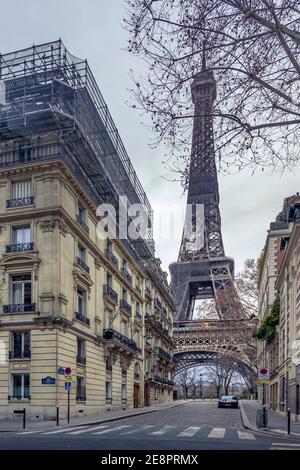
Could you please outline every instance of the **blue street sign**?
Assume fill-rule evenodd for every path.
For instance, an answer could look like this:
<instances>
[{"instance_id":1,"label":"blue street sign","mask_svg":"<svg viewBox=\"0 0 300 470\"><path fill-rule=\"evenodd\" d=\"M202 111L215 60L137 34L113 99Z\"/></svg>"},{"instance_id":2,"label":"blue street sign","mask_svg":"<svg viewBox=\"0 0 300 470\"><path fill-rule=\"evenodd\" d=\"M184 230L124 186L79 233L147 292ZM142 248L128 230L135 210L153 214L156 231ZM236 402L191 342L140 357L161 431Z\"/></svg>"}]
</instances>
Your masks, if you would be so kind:
<instances>
[{"instance_id":1,"label":"blue street sign","mask_svg":"<svg viewBox=\"0 0 300 470\"><path fill-rule=\"evenodd\" d=\"M41 381L42 384L45 385L55 384L56 380L56 379L49 376L42 378Z\"/></svg>"},{"instance_id":2,"label":"blue street sign","mask_svg":"<svg viewBox=\"0 0 300 470\"><path fill-rule=\"evenodd\" d=\"M66 370L62 367L59 367L58 370L58 374L63 375L64 375L65 371Z\"/></svg>"},{"instance_id":3,"label":"blue street sign","mask_svg":"<svg viewBox=\"0 0 300 470\"><path fill-rule=\"evenodd\" d=\"M72 383L70 382L65 382L65 390L70 390L72 386Z\"/></svg>"}]
</instances>

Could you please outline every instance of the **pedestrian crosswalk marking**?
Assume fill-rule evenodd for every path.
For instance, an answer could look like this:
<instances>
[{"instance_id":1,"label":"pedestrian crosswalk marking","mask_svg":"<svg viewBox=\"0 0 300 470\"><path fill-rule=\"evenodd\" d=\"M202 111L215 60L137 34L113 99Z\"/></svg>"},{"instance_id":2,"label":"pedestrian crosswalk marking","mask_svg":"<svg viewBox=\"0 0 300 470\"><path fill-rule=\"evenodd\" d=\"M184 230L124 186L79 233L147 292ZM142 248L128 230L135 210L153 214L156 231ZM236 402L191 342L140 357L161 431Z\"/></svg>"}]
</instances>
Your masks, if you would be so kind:
<instances>
[{"instance_id":1,"label":"pedestrian crosswalk marking","mask_svg":"<svg viewBox=\"0 0 300 470\"><path fill-rule=\"evenodd\" d=\"M125 428L131 427L131 425L124 425L120 426L112 428L107 429L94 433L91 434L97 435L106 434L114 431L118 431Z\"/></svg>"},{"instance_id":2,"label":"pedestrian crosswalk marking","mask_svg":"<svg viewBox=\"0 0 300 470\"><path fill-rule=\"evenodd\" d=\"M19 435L25 435L37 433L41 432L40 430L37 430L33 431L25 431L17 433Z\"/></svg>"},{"instance_id":3,"label":"pedestrian crosswalk marking","mask_svg":"<svg viewBox=\"0 0 300 470\"><path fill-rule=\"evenodd\" d=\"M211 432L209 433L208 438L224 438L224 437L226 430L225 428L213 428Z\"/></svg>"},{"instance_id":4,"label":"pedestrian crosswalk marking","mask_svg":"<svg viewBox=\"0 0 300 470\"><path fill-rule=\"evenodd\" d=\"M170 430L176 428L176 426L166 425L164 426L160 429L157 431L155 431L149 434L153 435L162 435L169 431Z\"/></svg>"},{"instance_id":5,"label":"pedestrian crosswalk marking","mask_svg":"<svg viewBox=\"0 0 300 470\"><path fill-rule=\"evenodd\" d=\"M138 428L131 430L126 431L121 433L120 435L128 435L143 431L147 430L154 427L154 425L144 425L139 428Z\"/></svg>"},{"instance_id":6,"label":"pedestrian crosswalk marking","mask_svg":"<svg viewBox=\"0 0 300 470\"><path fill-rule=\"evenodd\" d=\"M79 430L73 432L69 432L66 434L75 435L82 434L88 432L105 428L107 428L107 426L102 425L100 426L92 427L92 428L90 427Z\"/></svg>"},{"instance_id":7,"label":"pedestrian crosswalk marking","mask_svg":"<svg viewBox=\"0 0 300 470\"><path fill-rule=\"evenodd\" d=\"M255 436L251 433L243 431L238 430L238 435L239 439L244 440L256 440Z\"/></svg>"},{"instance_id":8,"label":"pedestrian crosswalk marking","mask_svg":"<svg viewBox=\"0 0 300 470\"><path fill-rule=\"evenodd\" d=\"M178 437L191 437L195 435L201 428L201 426L197 426L199 427L189 427L185 429L185 430L178 434Z\"/></svg>"},{"instance_id":9,"label":"pedestrian crosswalk marking","mask_svg":"<svg viewBox=\"0 0 300 470\"><path fill-rule=\"evenodd\" d=\"M82 429L82 426L78 426L76 427L66 428L53 431L45 432L41 433L44 435L48 435L60 433L67 432L74 430L74 431L78 429Z\"/></svg>"}]
</instances>

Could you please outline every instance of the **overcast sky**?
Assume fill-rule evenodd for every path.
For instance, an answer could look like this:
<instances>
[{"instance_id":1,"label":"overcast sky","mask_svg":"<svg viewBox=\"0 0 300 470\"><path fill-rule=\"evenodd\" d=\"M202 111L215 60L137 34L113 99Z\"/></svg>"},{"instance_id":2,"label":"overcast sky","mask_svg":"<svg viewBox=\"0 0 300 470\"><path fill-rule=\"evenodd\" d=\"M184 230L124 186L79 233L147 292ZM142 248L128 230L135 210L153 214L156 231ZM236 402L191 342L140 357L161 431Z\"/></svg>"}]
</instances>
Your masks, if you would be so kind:
<instances>
[{"instance_id":1,"label":"overcast sky","mask_svg":"<svg viewBox=\"0 0 300 470\"><path fill-rule=\"evenodd\" d=\"M10 2L0 0L1 11L0 52L4 53L61 38L70 52L79 57L87 59L118 128L126 148L139 176L157 216L154 220L158 223L158 215L161 204L185 203L179 183L171 183L164 179L171 179L162 163L164 150L153 150L148 146L151 135L149 129L141 125L142 118L136 111L129 108L125 103L129 98L129 89L132 85L128 72L132 68L138 73L143 71L143 64L126 51L127 32L123 30L121 25L124 14L124 0L43 0L14 0ZM269 223L281 209L283 198L300 190L299 169L282 175L259 172L253 176L245 172L235 175L219 175L221 204L222 226L226 254L235 258L237 271L241 269L244 259L251 257L257 258L263 246ZM156 240L157 254L161 259L165 270L169 263L177 258L179 244L178 240Z\"/></svg>"}]
</instances>

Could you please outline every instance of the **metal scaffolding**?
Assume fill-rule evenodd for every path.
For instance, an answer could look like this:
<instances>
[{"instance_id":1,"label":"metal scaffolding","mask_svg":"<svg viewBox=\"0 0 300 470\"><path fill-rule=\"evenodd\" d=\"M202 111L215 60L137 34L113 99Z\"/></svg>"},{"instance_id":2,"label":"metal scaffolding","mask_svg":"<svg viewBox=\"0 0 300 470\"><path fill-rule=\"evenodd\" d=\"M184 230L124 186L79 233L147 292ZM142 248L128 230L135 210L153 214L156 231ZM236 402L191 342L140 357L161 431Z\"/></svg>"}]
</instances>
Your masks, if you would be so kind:
<instances>
[{"instance_id":1,"label":"metal scaffolding","mask_svg":"<svg viewBox=\"0 0 300 470\"><path fill-rule=\"evenodd\" d=\"M26 161L62 157L88 193L97 206L105 201L111 203L117 208L119 204L119 195L127 196L129 204L141 203L146 211L149 224L146 239L134 241L124 241L140 260L150 258L154 253L154 242L152 236L152 208L133 167L120 136L87 62L70 54L62 42L60 40L1 55L0 53L0 167L22 164ZM57 137L56 141L41 146L36 143L36 137L54 132ZM17 150L5 147L5 143L14 139L23 140L23 144Z\"/></svg>"}]
</instances>

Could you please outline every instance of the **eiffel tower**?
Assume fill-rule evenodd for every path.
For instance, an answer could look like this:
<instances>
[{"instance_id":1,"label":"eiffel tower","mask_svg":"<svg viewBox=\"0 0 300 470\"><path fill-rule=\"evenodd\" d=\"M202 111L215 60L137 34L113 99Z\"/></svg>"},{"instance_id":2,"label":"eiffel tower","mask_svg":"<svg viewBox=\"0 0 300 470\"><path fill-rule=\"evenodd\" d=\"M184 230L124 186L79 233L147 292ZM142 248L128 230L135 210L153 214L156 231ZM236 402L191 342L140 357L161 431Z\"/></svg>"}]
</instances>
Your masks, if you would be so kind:
<instances>
[{"instance_id":1,"label":"eiffel tower","mask_svg":"<svg viewBox=\"0 0 300 470\"><path fill-rule=\"evenodd\" d=\"M216 83L213 72L206 68L205 58L203 55L202 70L194 77L191 87L191 93L194 106L194 117L191 156L189 170L186 217L178 260L170 265L171 287L175 294L175 303L177 308L174 326L175 351L181 367L184 362L190 366L200 362L214 362L222 354L228 354L242 366L246 364L246 374L253 375L255 356L252 334L254 327L240 301L234 282L234 262L232 258L225 256L224 247L222 238L218 180L215 158L213 123L213 106L216 95ZM217 315L217 319L201 322L193 318L195 303L199 299L214 299Z\"/></svg>"}]
</instances>

